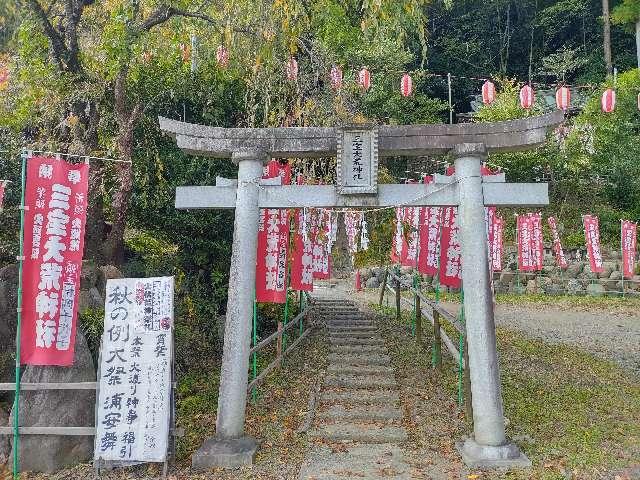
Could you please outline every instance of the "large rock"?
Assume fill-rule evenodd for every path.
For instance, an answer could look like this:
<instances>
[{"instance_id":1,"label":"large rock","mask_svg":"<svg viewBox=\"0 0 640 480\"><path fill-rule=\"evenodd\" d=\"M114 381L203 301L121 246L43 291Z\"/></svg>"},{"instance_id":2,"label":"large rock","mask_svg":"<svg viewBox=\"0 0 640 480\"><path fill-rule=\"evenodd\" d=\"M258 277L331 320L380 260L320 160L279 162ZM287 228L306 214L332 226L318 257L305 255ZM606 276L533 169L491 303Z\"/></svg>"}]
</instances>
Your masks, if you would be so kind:
<instances>
[{"instance_id":1,"label":"large rock","mask_svg":"<svg viewBox=\"0 0 640 480\"><path fill-rule=\"evenodd\" d=\"M616 271L617 266L616 263L612 262L603 262L603 267L602 265L603 271L597 274L598 278L609 278L612 272Z\"/></svg>"},{"instance_id":2,"label":"large rock","mask_svg":"<svg viewBox=\"0 0 640 480\"><path fill-rule=\"evenodd\" d=\"M107 265L99 267L101 274L98 279L97 287L101 295L104 296L106 291L106 281L110 279L116 279L123 278L123 275L118 268L112 265Z\"/></svg>"},{"instance_id":3,"label":"large rock","mask_svg":"<svg viewBox=\"0 0 640 480\"><path fill-rule=\"evenodd\" d=\"M20 398L20 426L71 426L75 427L94 426L95 420L95 390L50 391L23 391ZM93 436L77 436L33 435L21 437L19 444L20 467L22 471L29 471L51 473L72 465L90 460L93 453ZM76 338L74 364L70 367L49 367L27 366L21 380L26 383L49 383L95 381L96 375L92 357L83 334L78 330Z\"/></svg>"},{"instance_id":4,"label":"large rock","mask_svg":"<svg viewBox=\"0 0 640 480\"><path fill-rule=\"evenodd\" d=\"M587 286L586 289L587 294L591 295L592 296L601 296L605 294L605 288L603 285L596 283L592 283Z\"/></svg>"},{"instance_id":5,"label":"large rock","mask_svg":"<svg viewBox=\"0 0 640 480\"><path fill-rule=\"evenodd\" d=\"M3 467L9 465L9 460L11 456L11 447L9 439L9 436L4 435L0 435L0 478L2 478ZM0 406L0 426L9 426L9 416Z\"/></svg>"},{"instance_id":6,"label":"large rock","mask_svg":"<svg viewBox=\"0 0 640 480\"><path fill-rule=\"evenodd\" d=\"M9 382L14 380L14 368L13 370L14 358L12 352L15 352L15 343L17 312L17 298L18 268L17 264L13 264L0 269L0 382ZM0 393L0 399L3 399L2 392ZM4 398L9 398L5 394Z\"/></svg>"},{"instance_id":7,"label":"large rock","mask_svg":"<svg viewBox=\"0 0 640 480\"><path fill-rule=\"evenodd\" d=\"M580 281L572 278L567 283L567 293L571 295L575 295L583 293L583 287Z\"/></svg>"},{"instance_id":8,"label":"large rock","mask_svg":"<svg viewBox=\"0 0 640 480\"><path fill-rule=\"evenodd\" d=\"M366 282L366 287L369 288L377 288L381 285L380 284L376 277L370 277Z\"/></svg>"},{"instance_id":9,"label":"large rock","mask_svg":"<svg viewBox=\"0 0 640 480\"><path fill-rule=\"evenodd\" d=\"M566 275L570 278L576 278L583 271L585 263L581 262L574 262L576 263L571 263L566 270Z\"/></svg>"}]
</instances>

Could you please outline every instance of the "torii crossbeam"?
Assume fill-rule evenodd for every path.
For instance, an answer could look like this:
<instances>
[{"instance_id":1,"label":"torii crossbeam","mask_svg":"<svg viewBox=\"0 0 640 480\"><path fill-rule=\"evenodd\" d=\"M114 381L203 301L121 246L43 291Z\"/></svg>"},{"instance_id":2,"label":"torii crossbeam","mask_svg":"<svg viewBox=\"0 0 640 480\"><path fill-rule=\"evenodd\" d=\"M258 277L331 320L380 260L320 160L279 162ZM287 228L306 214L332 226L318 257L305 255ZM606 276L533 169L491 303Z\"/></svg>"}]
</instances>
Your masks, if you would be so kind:
<instances>
[{"instance_id":1,"label":"torii crossbeam","mask_svg":"<svg viewBox=\"0 0 640 480\"><path fill-rule=\"evenodd\" d=\"M504 174L482 178L480 167L488 152L508 152L534 148L544 143L547 131L563 121L563 112L556 113L512 121L487 124L386 126L354 126L342 128L310 128L306 127L249 129L208 127L160 118L160 128L175 137L178 146L187 153L231 159L238 167L238 181L219 179L216 186L177 187L176 209L235 208L235 217L225 333L216 430L216 437L208 439L191 460L195 468L218 466L233 467L251 462L257 447L256 442L244 434L251 328L259 208L415 206L458 206L462 248L462 280L465 287L464 303L473 407L474 435L459 448L463 458L469 466L496 466L525 465L529 462L516 445L506 438L500 382L483 206L541 206L549 204L547 184L504 184ZM378 157L450 154L455 158L455 177L438 176L432 184L377 185ZM271 158L325 157L338 156L337 185L311 186L283 186L261 181L263 165Z\"/></svg>"}]
</instances>

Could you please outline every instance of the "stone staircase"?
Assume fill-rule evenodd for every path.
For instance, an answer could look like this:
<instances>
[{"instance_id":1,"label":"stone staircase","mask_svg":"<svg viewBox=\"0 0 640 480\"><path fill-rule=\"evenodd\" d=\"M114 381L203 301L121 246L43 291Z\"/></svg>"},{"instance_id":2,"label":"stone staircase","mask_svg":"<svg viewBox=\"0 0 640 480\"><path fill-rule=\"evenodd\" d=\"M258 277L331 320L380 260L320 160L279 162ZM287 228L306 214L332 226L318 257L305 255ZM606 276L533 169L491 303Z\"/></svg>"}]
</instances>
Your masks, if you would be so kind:
<instances>
[{"instance_id":1,"label":"stone staircase","mask_svg":"<svg viewBox=\"0 0 640 480\"><path fill-rule=\"evenodd\" d=\"M373 321L360 311L354 303L346 299L319 298L315 300L317 317L323 319L330 344L329 364L320 393L313 429L309 433L312 439L312 445L306 454L299 476L299 480L376 479L395 480L410 479L409 467L405 462L400 444L406 441L407 435L401 423L402 415L396 380L386 347Z\"/></svg>"}]
</instances>

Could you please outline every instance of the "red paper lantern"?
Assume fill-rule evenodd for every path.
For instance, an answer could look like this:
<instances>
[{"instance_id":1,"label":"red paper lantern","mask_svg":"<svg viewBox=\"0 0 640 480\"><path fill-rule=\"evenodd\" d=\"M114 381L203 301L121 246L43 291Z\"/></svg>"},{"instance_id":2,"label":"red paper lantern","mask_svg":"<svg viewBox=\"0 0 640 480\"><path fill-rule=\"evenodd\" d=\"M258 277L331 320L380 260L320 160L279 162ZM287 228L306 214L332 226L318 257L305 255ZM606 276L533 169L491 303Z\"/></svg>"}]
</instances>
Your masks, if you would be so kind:
<instances>
[{"instance_id":1,"label":"red paper lantern","mask_svg":"<svg viewBox=\"0 0 640 480\"><path fill-rule=\"evenodd\" d=\"M565 111L569 108L570 104L571 97L571 93L568 87L564 86L559 88L556 92L556 102L558 109Z\"/></svg>"},{"instance_id":2,"label":"red paper lantern","mask_svg":"<svg viewBox=\"0 0 640 480\"><path fill-rule=\"evenodd\" d=\"M225 68L228 66L229 60L229 51L223 46L221 45L217 47L216 54L216 60L220 68Z\"/></svg>"},{"instance_id":3,"label":"red paper lantern","mask_svg":"<svg viewBox=\"0 0 640 480\"><path fill-rule=\"evenodd\" d=\"M298 70L298 65L296 60L294 57L290 57L290 58L286 66L286 73L287 79L291 81L295 81L297 80Z\"/></svg>"},{"instance_id":4,"label":"red paper lantern","mask_svg":"<svg viewBox=\"0 0 640 480\"><path fill-rule=\"evenodd\" d=\"M484 104L487 105L491 104L495 99L495 85L490 81L488 80L483 83L482 89L482 99Z\"/></svg>"},{"instance_id":5,"label":"red paper lantern","mask_svg":"<svg viewBox=\"0 0 640 480\"><path fill-rule=\"evenodd\" d=\"M406 73L402 76L401 83L401 94L405 97L411 96L413 87L412 83L412 79L410 75Z\"/></svg>"},{"instance_id":6,"label":"red paper lantern","mask_svg":"<svg viewBox=\"0 0 640 480\"><path fill-rule=\"evenodd\" d=\"M343 76L341 68L335 65L331 68L330 75L331 85L333 89L340 89L342 85L342 78Z\"/></svg>"},{"instance_id":7,"label":"red paper lantern","mask_svg":"<svg viewBox=\"0 0 640 480\"><path fill-rule=\"evenodd\" d=\"M370 74L369 70L365 67L359 71L357 81L358 85L360 86L363 91L367 91L370 87Z\"/></svg>"},{"instance_id":8,"label":"red paper lantern","mask_svg":"<svg viewBox=\"0 0 640 480\"><path fill-rule=\"evenodd\" d=\"M614 89L608 88L603 93L601 99L601 105L603 113L611 113L615 109L616 97L616 93Z\"/></svg>"},{"instance_id":9,"label":"red paper lantern","mask_svg":"<svg viewBox=\"0 0 640 480\"><path fill-rule=\"evenodd\" d=\"M533 89L530 85L524 85L521 89L519 94L520 98L520 103L523 109L530 109L533 105L535 101L535 93Z\"/></svg>"}]
</instances>

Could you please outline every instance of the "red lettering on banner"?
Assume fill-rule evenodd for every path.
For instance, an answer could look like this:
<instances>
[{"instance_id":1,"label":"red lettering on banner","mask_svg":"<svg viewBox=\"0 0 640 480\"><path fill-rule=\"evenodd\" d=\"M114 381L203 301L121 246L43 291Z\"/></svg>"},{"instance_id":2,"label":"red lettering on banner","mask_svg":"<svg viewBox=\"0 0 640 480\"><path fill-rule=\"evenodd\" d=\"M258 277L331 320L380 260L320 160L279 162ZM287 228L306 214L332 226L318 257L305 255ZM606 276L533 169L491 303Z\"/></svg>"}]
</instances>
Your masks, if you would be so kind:
<instances>
[{"instance_id":1,"label":"red lettering on banner","mask_svg":"<svg viewBox=\"0 0 640 480\"><path fill-rule=\"evenodd\" d=\"M440 262L440 284L455 288L459 288L461 284L461 247L457 207L445 207L442 225Z\"/></svg>"},{"instance_id":2,"label":"red lettering on banner","mask_svg":"<svg viewBox=\"0 0 640 480\"><path fill-rule=\"evenodd\" d=\"M491 246L491 263L493 267L493 271L501 271L503 267L502 265L503 251L503 244L504 222L503 218L495 214L493 222L493 236Z\"/></svg>"},{"instance_id":3,"label":"red lettering on banner","mask_svg":"<svg viewBox=\"0 0 640 480\"><path fill-rule=\"evenodd\" d=\"M271 303L286 303L288 269L289 225L288 209L260 209L256 269L256 301ZM273 160L267 165L264 178L281 177L283 185L291 180L291 170L289 164L281 165L277 160Z\"/></svg>"},{"instance_id":4,"label":"red lettering on banner","mask_svg":"<svg viewBox=\"0 0 640 480\"><path fill-rule=\"evenodd\" d=\"M329 244L330 236L328 233L331 229L331 220L328 210L313 210L312 218L312 235L314 240L313 255L313 278L318 279L326 279L330 278L330 265Z\"/></svg>"},{"instance_id":5,"label":"red lettering on banner","mask_svg":"<svg viewBox=\"0 0 640 480\"><path fill-rule=\"evenodd\" d=\"M557 220L553 217L548 217L548 223L552 233L553 243L553 249L557 264L561 269L565 269L569 266L562 248L561 242L558 231Z\"/></svg>"},{"instance_id":6,"label":"red lettering on banner","mask_svg":"<svg viewBox=\"0 0 640 480\"><path fill-rule=\"evenodd\" d=\"M537 271L542 270L544 250L542 231L541 214L535 214L529 213L525 215L518 215L517 220L518 263L520 271Z\"/></svg>"},{"instance_id":7,"label":"red lettering on banner","mask_svg":"<svg viewBox=\"0 0 640 480\"><path fill-rule=\"evenodd\" d=\"M84 163L74 165L54 158L34 157L28 159L25 204L29 207L25 214L22 308L21 343L21 364L69 366L73 364L77 314L85 230L89 165Z\"/></svg>"},{"instance_id":8,"label":"red lettering on banner","mask_svg":"<svg viewBox=\"0 0 640 480\"><path fill-rule=\"evenodd\" d=\"M314 268L313 257L313 251L314 243L310 235L306 233L306 227L303 209L297 209L295 213L296 217L294 243L294 247L291 270L291 288L295 290L304 291L313 291Z\"/></svg>"},{"instance_id":9,"label":"red lettering on banner","mask_svg":"<svg viewBox=\"0 0 640 480\"><path fill-rule=\"evenodd\" d=\"M635 271L635 262L637 238L637 224L630 221L621 221L621 240L623 267L623 274L624 278L633 278Z\"/></svg>"},{"instance_id":10,"label":"red lettering on banner","mask_svg":"<svg viewBox=\"0 0 640 480\"><path fill-rule=\"evenodd\" d=\"M600 273L604 271L603 264L600 242L599 227L598 217L590 215L583 215L583 222L585 234L586 245L589 258L591 271L594 273Z\"/></svg>"},{"instance_id":11,"label":"red lettering on banner","mask_svg":"<svg viewBox=\"0 0 640 480\"><path fill-rule=\"evenodd\" d=\"M408 247L406 239L404 235L404 208L399 207L395 209L396 211L396 217L394 225L394 235L392 239L392 250L390 255L392 263L401 263L407 254L407 247Z\"/></svg>"}]
</instances>

